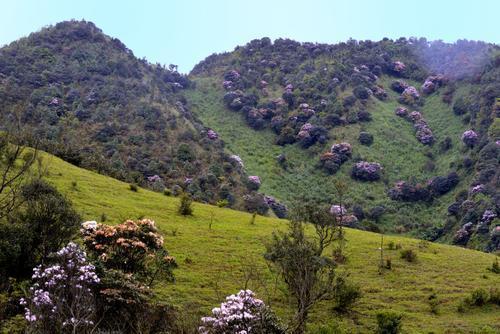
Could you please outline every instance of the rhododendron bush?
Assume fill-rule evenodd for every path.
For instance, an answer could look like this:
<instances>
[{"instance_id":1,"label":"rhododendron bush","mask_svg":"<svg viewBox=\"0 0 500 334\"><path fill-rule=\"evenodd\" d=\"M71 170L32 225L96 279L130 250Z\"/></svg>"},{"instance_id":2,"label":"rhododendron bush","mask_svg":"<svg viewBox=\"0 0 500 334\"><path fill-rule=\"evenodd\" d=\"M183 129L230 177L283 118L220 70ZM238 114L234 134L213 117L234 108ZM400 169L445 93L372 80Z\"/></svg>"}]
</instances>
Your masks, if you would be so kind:
<instances>
[{"instance_id":1,"label":"rhododendron bush","mask_svg":"<svg viewBox=\"0 0 500 334\"><path fill-rule=\"evenodd\" d=\"M25 317L29 324L29 328L36 333L86 333L93 327L95 319L95 303L93 287L101 281L95 273L95 267L87 261L85 252L81 250L74 242L69 244L54 255L55 262L53 265L45 267L39 266L34 269L32 279L34 283L29 291L30 297L26 300L21 298L21 303L25 308Z\"/></svg>"},{"instance_id":2,"label":"rhododendron bush","mask_svg":"<svg viewBox=\"0 0 500 334\"><path fill-rule=\"evenodd\" d=\"M250 290L242 290L235 295L228 296L225 301L220 306L212 310L212 316L201 318L202 325L199 328L199 334L238 334L285 333L278 323L276 319L265 305L262 300L255 298L255 294Z\"/></svg>"},{"instance_id":3,"label":"rhododendron bush","mask_svg":"<svg viewBox=\"0 0 500 334\"><path fill-rule=\"evenodd\" d=\"M150 277L157 274L159 270L168 278L173 278L171 270L177 266L174 258L168 255L168 253L163 247L163 237L159 234L154 221L147 219L137 221L128 220L121 224L115 226L111 226L94 222L87 222L83 224L81 230L84 242L89 251L104 264L107 268L120 270L126 273L133 273L140 277Z\"/></svg>"},{"instance_id":4,"label":"rhododendron bush","mask_svg":"<svg viewBox=\"0 0 500 334\"><path fill-rule=\"evenodd\" d=\"M360 161L354 165L351 171L351 176L356 179L364 181L374 181L380 179L382 167L379 163L373 162Z\"/></svg>"}]
</instances>

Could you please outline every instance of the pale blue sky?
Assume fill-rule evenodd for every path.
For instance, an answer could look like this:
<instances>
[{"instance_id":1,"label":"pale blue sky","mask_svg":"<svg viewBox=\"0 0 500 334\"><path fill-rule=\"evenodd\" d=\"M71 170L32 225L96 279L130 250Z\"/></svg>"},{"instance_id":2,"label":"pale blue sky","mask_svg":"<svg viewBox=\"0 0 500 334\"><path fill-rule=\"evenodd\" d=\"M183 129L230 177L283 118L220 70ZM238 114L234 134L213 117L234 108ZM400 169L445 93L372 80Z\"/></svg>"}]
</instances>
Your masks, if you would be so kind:
<instances>
[{"instance_id":1,"label":"pale blue sky","mask_svg":"<svg viewBox=\"0 0 500 334\"><path fill-rule=\"evenodd\" d=\"M212 53L232 50L237 45L244 44L252 39L267 36L271 38L286 37L301 41L333 43L346 40L351 37L360 40L369 39L378 40L384 37L394 38L415 36L452 41L462 38L500 43L500 0L364 0L308 0L304 1L290 0L166 0L162 1L98 0L79 1L75 0L0 0L0 45L6 44L50 24L74 18L92 21L107 34L120 39L139 57L145 57L151 62L178 64L180 71L187 72L198 62Z\"/></svg>"}]
</instances>

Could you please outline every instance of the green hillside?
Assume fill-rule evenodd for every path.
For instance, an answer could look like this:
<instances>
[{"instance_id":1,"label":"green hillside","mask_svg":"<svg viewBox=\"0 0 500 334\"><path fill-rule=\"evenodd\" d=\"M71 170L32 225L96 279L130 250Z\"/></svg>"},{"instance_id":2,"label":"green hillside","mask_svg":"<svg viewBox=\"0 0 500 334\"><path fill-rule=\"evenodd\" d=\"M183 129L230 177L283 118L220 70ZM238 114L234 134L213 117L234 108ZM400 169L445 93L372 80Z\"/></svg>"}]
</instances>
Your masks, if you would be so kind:
<instances>
[{"instance_id":1,"label":"green hillside","mask_svg":"<svg viewBox=\"0 0 500 334\"><path fill-rule=\"evenodd\" d=\"M206 125L217 130L226 144L227 151L242 156L248 174L260 176L262 180L262 192L290 202L305 193L310 194L313 189L315 198L322 200L335 198L332 183L333 179L343 179L349 183L349 196L350 204L358 204L367 209L377 205L383 205L387 211L382 222L382 227L393 228L399 225L416 233L431 226L440 226L444 224L447 207L457 194L468 187L470 176L464 173L464 179L455 189L444 196L437 199L430 205L422 204L394 202L387 195L387 191L395 182L412 178L422 181L437 175L444 175L460 162L460 135L465 130L465 126L458 117L454 117L451 107L442 102L439 95L430 96L421 110L434 132L437 142L448 136L452 139L452 149L444 153L440 153L438 144L431 147L421 145L415 137L411 124L395 115L394 110L398 105L396 101L397 94L390 92L391 100L383 102L374 99L369 106L374 120L367 123L359 123L330 129L331 139L324 145L305 150L296 145L279 146L274 144L274 134L268 129L257 131L247 126L241 114L227 111L220 97L223 93L216 80L210 77L195 78L197 90L187 91L193 110ZM385 169L385 182L364 183L350 180L349 176L351 164L345 163L337 174L330 176L316 168L320 154L328 150L332 143L347 141L353 146L353 156L362 156L363 160L380 162ZM374 135L374 143L370 146L361 145L358 141L359 131L368 131ZM284 170L278 165L276 157L283 152L286 156L291 168ZM431 171L424 169L429 160L435 162L435 169ZM431 154L435 157L439 155L439 159L429 159Z\"/></svg>"},{"instance_id":2,"label":"green hillside","mask_svg":"<svg viewBox=\"0 0 500 334\"><path fill-rule=\"evenodd\" d=\"M177 280L175 284L159 287L159 297L184 310L183 314L188 318L206 314L226 296L244 287L245 273L252 272L256 278L249 281L248 287L254 290L284 318L290 316L291 308L278 287L274 286L272 277L263 260L263 243L273 231L285 228L285 221L258 216L254 225L250 224L251 216L241 212L194 203L194 217L181 217L176 212L178 199L142 189L137 192L130 191L128 184L73 166L53 156L43 154L43 162L48 174L47 179L72 200L75 206L86 220L100 220L104 218L107 223L117 223L127 218L147 217L154 219L165 237L165 245L180 265L175 273ZM486 270L494 261L494 255L456 247L429 243L407 238L390 236L386 237L386 243L392 241L406 249L415 249L418 255L417 263L408 263L399 258L399 250L385 250L385 254L392 257L393 269L380 276L377 269L379 256L380 234L348 229L347 234L348 244L347 248L348 262L338 270L350 272L352 280L361 285L364 295L351 313L338 318L330 311L328 305L319 305L313 312L312 320L318 324L338 320L354 332L367 333L375 329L375 313L384 309L392 309L403 312L405 333L488 333L500 330L500 309L496 306L487 306L473 309L464 313L457 313L457 307L461 299L477 288L499 287L500 277ZM441 302L439 315L435 315L430 312L427 298L434 291ZM248 134L243 131L242 138ZM256 165L256 161L247 168Z\"/></svg>"}]
</instances>

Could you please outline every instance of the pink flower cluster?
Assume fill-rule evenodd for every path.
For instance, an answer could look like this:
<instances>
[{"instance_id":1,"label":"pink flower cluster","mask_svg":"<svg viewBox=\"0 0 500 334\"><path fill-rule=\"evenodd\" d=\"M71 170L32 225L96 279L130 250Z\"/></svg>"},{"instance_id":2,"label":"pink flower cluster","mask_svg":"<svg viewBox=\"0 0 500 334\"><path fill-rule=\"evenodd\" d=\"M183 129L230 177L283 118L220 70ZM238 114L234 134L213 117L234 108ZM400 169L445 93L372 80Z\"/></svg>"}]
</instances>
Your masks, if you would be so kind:
<instances>
[{"instance_id":1,"label":"pink flower cluster","mask_svg":"<svg viewBox=\"0 0 500 334\"><path fill-rule=\"evenodd\" d=\"M243 161L240 156L236 155L231 155L230 158L235 161L242 167L244 167L244 165Z\"/></svg>"},{"instance_id":2,"label":"pink flower cluster","mask_svg":"<svg viewBox=\"0 0 500 334\"><path fill-rule=\"evenodd\" d=\"M210 129L207 132L207 137L212 140L214 140L218 139L219 136L214 130Z\"/></svg>"},{"instance_id":3,"label":"pink flower cluster","mask_svg":"<svg viewBox=\"0 0 500 334\"><path fill-rule=\"evenodd\" d=\"M495 212L492 210L485 210L482 216L481 221L482 222L486 224L488 224L492 222L497 216Z\"/></svg>"},{"instance_id":4,"label":"pink flower cluster","mask_svg":"<svg viewBox=\"0 0 500 334\"><path fill-rule=\"evenodd\" d=\"M439 75L435 75L427 77L424 83L421 88L424 94L430 94L434 92L439 86L443 85L446 81L445 77L441 74L437 74Z\"/></svg>"},{"instance_id":5,"label":"pink flower cluster","mask_svg":"<svg viewBox=\"0 0 500 334\"><path fill-rule=\"evenodd\" d=\"M420 96L420 95L417 89L413 86L409 86L403 91L402 96L406 96L410 97L414 99L418 99Z\"/></svg>"},{"instance_id":6,"label":"pink flower cluster","mask_svg":"<svg viewBox=\"0 0 500 334\"><path fill-rule=\"evenodd\" d=\"M472 147L477 143L478 137L477 133L471 129L469 130L468 130L463 133L461 138L462 140L467 146Z\"/></svg>"},{"instance_id":7,"label":"pink flower cluster","mask_svg":"<svg viewBox=\"0 0 500 334\"><path fill-rule=\"evenodd\" d=\"M261 181L259 177L260 176L248 176L248 179L250 182L260 186L261 185Z\"/></svg>"},{"instance_id":8,"label":"pink flower cluster","mask_svg":"<svg viewBox=\"0 0 500 334\"><path fill-rule=\"evenodd\" d=\"M350 157L352 153L352 147L349 143L345 142L340 142L342 143L332 145L331 150L332 153L342 156Z\"/></svg>"},{"instance_id":9,"label":"pink flower cluster","mask_svg":"<svg viewBox=\"0 0 500 334\"><path fill-rule=\"evenodd\" d=\"M407 113L407 109L403 107L397 107L396 110L396 115L403 117L412 122L416 131L416 137L418 141L425 145L431 145L434 141L434 139L432 131L425 120L420 112L414 111L409 114Z\"/></svg>"},{"instance_id":10,"label":"pink flower cluster","mask_svg":"<svg viewBox=\"0 0 500 334\"><path fill-rule=\"evenodd\" d=\"M223 333L246 334L250 334L254 332L253 330L261 319L261 311L265 306L262 300L255 298L254 293L250 290L241 290L238 294L228 296L222 304L212 310L212 316L208 317L203 317L201 320L202 324L197 331L201 334L218 334Z\"/></svg>"},{"instance_id":11,"label":"pink flower cluster","mask_svg":"<svg viewBox=\"0 0 500 334\"><path fill-rule=\"evenodd\" d=\"M400 117L406 117L408 114L408 109L404 107L400 107L402 106L395 108L395 114Z\"/></svg>"},{"instance_id":12,"label":"pink flower cluster","mask_svg":"<svg viewBox=\"0 0 500 334\"><path fill-rule=\"evenodd\" d=\"M56 264L44 268L40 265L33 270L32 279L34 283L29 290L31 296L29 300L21 299L20 304L25 307L25 317L34 331L43 328L50 328L57 330L71 325L73 332L80 330L93 324L93 296L91 288L101 281L95 272L95 267L87 262L86 255L75 243L70 242L67 246L58 251L55 255Z\"/></svg>"},{"instance_id":13,"label":"pink flower cluster","mask_svg":"<svg viewBox=\"0 0 500 334\"><path fill-rule=\"evenodd\" d=\"M477 193L480 193L484 191L485 187L483 184L478 184L480 185L473 186L469 191L470 194L473 195Z\"/></svg>"},{"instance_id":14,"label":"pink flower cluster","mask_svg":"<svg viewBox=\"0 0 500 334\"><path fill-rule=\"evenodd\" d=\"M339 216L347 214L347 211L344 206L333 204L330 208L330 213L335 216Z\"/></svg>"},{"instance_id":15,"label":"pink flower cluster","mask_svg":"<svg viewBox=\"0 0 500 334\"><path fill-rule=\"evenodd\" d=\"M380 179L380 176L382 169L381 163L361 161L354 165L351 172L351 176L356 179L364 181L374 181Z\"/></svg>"},{"instance_id":16,"label":"pink flower cluster","mask_svg":"<svg viewBox=\"0 0 500 334\"><path fill-rule=\"evenodd\" d=\"M162 181L161 177L157 175L155 175L147 177L148 182L154 183L156 182L160 182Z\"/></svg>"},{"instance_id":17,"label":"pink flower cluster","mask_svg":"<svg viewBox=\"0 0 500 334\"><path fill-rule=\"evenodd\" d=\"M399 61L395 61L393 64L393 70L397 72L401 72L405 70L406 66L403 62Z\"/></svg>"}]
</instances>

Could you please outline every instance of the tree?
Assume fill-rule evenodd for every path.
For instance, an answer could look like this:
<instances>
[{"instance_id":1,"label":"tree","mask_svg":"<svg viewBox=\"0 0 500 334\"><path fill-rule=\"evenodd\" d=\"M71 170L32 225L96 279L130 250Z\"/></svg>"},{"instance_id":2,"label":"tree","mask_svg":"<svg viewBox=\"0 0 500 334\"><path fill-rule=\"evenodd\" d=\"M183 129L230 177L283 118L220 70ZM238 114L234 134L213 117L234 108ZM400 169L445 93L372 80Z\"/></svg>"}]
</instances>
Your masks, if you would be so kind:
<instances>
[{"instance_id":1,"label":"tree","mask_svg":"<svg viewBox=\"0 0 500 334\"><path fill-rule=\"evenodd\" d=\"M332 257L324 256L324 250L338 238L338 229L335 223L336 219L324 208L319 209L312 205L306 205L295 210L287 233L275 233L271 242L266 245L265 257L278 271L287 286L290 293L295 300L296 310L291 332L295 334L304 333L309 313L313 306L322 300L331 299L335 292L335 269L336 265ZM307 237L305 233L305 223L311 223L315 228L315 237Z\"/></svg>"},{"instance_id":2,"label":"tree","mask_svg":"<svg viewBox=\"0 0 500 334\"><path fill-rule=\"evenodd\" d=\"M28 278L33 267L38 263L46 263L51 253L55 252L70 241L77 232L80 222L80 217L72 207L71 203L52 186L40 179L35 180L19 188L16 196L22 205L17 207L15 211L11 212L7 221L0 222L0 267L5 277L12 277L21 279Z\"/></svg>"},{"instance_id":3,"label":"tree","mask_svg":"<svg viewBox=\"0 0 500 334\"><path fill-rule=\"evenodd\" d=\"M20 189L23 181L34 161L36 160L37 152L36 148L30 152L26 147L21 145L25 142L29 142L26 137L20 134L14 136L11 131L0 133L0 218L7 216L21 204L19 195ZM19 127L15 133L22 133Z\"/></svg>"},{"instance_id":4,"label":"tree","mask_svg":"<svg viewBox=\"0 0 500 334\"><path fill-rule=\"evenodd\" d=\"M71 202L60 193L59 193L55 187L40 179L36 179L30 183L23 186L21 193L24 203L16 219L26 226L32 233L33 238L31 242L34 246L32 250L34 255L42 264L47 260L49 255L59 249L70 240L77 233L81 221L81 217L72 206Z\"/></svg>"}]
</instances>

